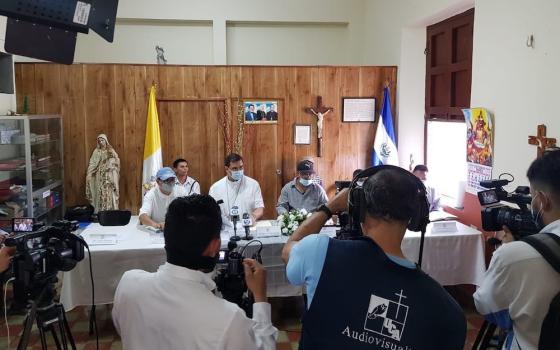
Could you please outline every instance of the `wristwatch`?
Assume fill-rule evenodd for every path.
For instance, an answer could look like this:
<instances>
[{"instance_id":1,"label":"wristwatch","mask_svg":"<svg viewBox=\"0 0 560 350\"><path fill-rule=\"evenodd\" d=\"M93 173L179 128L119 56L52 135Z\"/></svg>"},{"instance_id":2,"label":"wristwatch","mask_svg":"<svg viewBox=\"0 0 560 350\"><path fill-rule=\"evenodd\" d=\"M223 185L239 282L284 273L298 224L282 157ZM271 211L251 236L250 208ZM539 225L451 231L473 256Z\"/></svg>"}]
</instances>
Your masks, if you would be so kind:
<instances>
[{"instance_id":1,"label":"wristwatch","mask_svg":"<svg viewBox=\"0 0 560 350\"><path fill-rule=\"evenodd\" d=\"M326 204L323 204L317 208L317 212L321 211L325 213L327 216L327 218L331 218L333 214L331 210L328 208Z\"/></svg>"}]
</instances>

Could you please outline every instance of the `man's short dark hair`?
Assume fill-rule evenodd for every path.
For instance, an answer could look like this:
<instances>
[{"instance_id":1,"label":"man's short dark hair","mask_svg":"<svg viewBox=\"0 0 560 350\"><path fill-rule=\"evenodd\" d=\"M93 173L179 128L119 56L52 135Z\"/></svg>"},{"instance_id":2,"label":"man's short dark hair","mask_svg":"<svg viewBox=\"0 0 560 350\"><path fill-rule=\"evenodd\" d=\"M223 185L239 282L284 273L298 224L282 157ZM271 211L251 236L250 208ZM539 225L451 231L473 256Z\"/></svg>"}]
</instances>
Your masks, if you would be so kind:
<instances>
[{"instance_id":1,"label":"man's short dark hair","mask_svg":"<svg viewBox=\"0 0 560 350\"><path fill-rule=\"evenodd\" d=\"M368 215L374 218L391 221L393 220L408 223L418 208L420 204L418 192L418 186L412 174L409 175L394 169L384 169L370 177L363 185L366 202L366 210Z\"/></svg>"},{"instance_id":2,"label":"man's short dark hair","mask_svg":"<svg viewBox=\"0 0 560 350\"><path fill-rule=\"evenodd\" d=\"M418 165L416 165L413 171L413 172L420 171L424 172L428 172L428 167L426 165L420 164Z\"/></svg>"},{"instance_id":3,"label":"man's short dark hair","mask_svg":"<svg viewBox=\"0 0 560 350\"><path fill-rule=\"evenodd\" d=\"M541 187L548 192L550 192L555 196L556 200L560 199L560 148L554 148L544 152L543 156L534 160L527 171L527 176L531 184Z\"/></svg>"},{"instance_id":4,"label":"man's short dark hair","mask_svg":"<svg viewBox=\"0 0 560 350\"><path fill-rule=\"evenodd\" d=\"M177 168L179 164L183 162L187 163L187 167L188 165L188 161L184 159L180 158L176 159L173 163L173 168Z\"/></svg>"},{"instance_id":5,"label":"man's short dark hair","mask_svg":"<svg viewBox=\"0 0 560 350\"><path fill-rule=\"evenodd\" d=\"M220 232L222 224L221 212L219 206L211 196L194 194L190 196L177 198L170 203L166 216L164 230L164 237L166 249L171 246L174 251L179 251L183 254L197 257L201 255L212 240L220 237Z\"/></svg>"},{"instance_id":6,"label":"man's short dark hair","mask_svg":"<svg viewBox=\"0 0 560 350\"><path fill-rule=\"evenodd\" d=\"M231 153L225 157L224 164L227 167L229 167L232 162L237 162L244 159L240 156L241 155L235 153Z\"/></svg>"}]
</instances>

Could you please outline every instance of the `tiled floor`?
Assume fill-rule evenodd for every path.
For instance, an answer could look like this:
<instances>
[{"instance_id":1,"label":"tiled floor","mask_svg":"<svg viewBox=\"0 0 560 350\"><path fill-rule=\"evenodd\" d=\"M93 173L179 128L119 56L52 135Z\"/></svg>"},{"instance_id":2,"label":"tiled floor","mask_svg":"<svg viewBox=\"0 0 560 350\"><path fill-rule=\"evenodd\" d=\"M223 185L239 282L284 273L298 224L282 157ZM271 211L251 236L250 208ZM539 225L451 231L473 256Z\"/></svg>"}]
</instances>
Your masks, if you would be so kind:
<instances>
[{"instance_id":1,"label":"tiled floor","mask_svg":"<svg viewBox=\"0 0 560 350\"><path fill-rule=\"evenodd\" d=\"M303 304L299 298L271 299L273 310L273 323L280 330L277 345L277 350L284 350L297 349L300 335L300 324L298 316ZM72 334L77 344L77 350L95 350L95 338L88 335L88 316L89 310L83 307L79 307L67 313L68 320ZM99 332L99 349L103 350L116 349L121 349L120 339L113 326L110 316L110 306L100 306L97 310L97 316ZM467 311L468 329L468 335L465 350L471 348L478 331L482 323L482 318L472 311ZM10 349L16 349L22 329L24 316L10 316L8 320L11 339ZM5 324L2 319L0 330L0 349L6 349L8 339ZM36 330L33 331L28 348L32 350L41 349L41 344ZM49 335L49 348L55 348L52 339Z\"/></svg>"}]
</instances>

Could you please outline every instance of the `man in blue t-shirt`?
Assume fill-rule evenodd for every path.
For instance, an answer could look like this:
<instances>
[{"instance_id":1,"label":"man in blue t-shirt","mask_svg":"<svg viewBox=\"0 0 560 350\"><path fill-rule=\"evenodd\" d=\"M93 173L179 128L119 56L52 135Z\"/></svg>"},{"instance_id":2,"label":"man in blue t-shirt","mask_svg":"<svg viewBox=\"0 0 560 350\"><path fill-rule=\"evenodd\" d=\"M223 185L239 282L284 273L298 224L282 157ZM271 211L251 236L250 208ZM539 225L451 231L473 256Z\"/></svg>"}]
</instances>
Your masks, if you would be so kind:
<instances>
[{"instance_id":1,"label":"man in blue t-shirt","mask_svg":"<svg viewBox=\"0 0 560 350\"><path fill-rule=\"evenodd\" d=\"M332 214L348 210L348 189L344 190L300 225L285 245L282 253L290 283L307 287L308 303L303 322L300 349L394 349L411 350L436 349L455 350L463 349L466 335L466 320L461 308L441 286L404 257L400 246L409 222L421 204L417 180L405 172L397 169L383 169L367 179L363 185L366 212L361 226L364 236L354 240L337 240L317 233Z\"/></svg>"}]
</instances>

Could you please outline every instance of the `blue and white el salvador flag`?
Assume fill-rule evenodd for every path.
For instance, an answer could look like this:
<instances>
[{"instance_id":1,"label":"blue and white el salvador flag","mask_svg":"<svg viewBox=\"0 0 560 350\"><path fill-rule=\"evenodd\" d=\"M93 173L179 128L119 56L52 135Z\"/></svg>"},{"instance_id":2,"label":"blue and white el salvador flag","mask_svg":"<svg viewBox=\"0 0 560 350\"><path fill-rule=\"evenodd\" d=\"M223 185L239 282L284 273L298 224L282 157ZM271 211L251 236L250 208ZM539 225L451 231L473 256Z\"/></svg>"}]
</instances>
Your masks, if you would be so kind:
<instances>
[{"instance_id":1,"label":"blue and white el salvador flag","mask_svg":"<svg viewBox=\"0 0 560 350\"><path fill-rule=\"evenodd\" d=\"M393 165L398 166L399 164L398 155L395 138L389 91L388 87L384 87L384 91L383 104L381 113L376 132L372 155L372 166L385 165Z\"/></svg>"}]
</instances>

